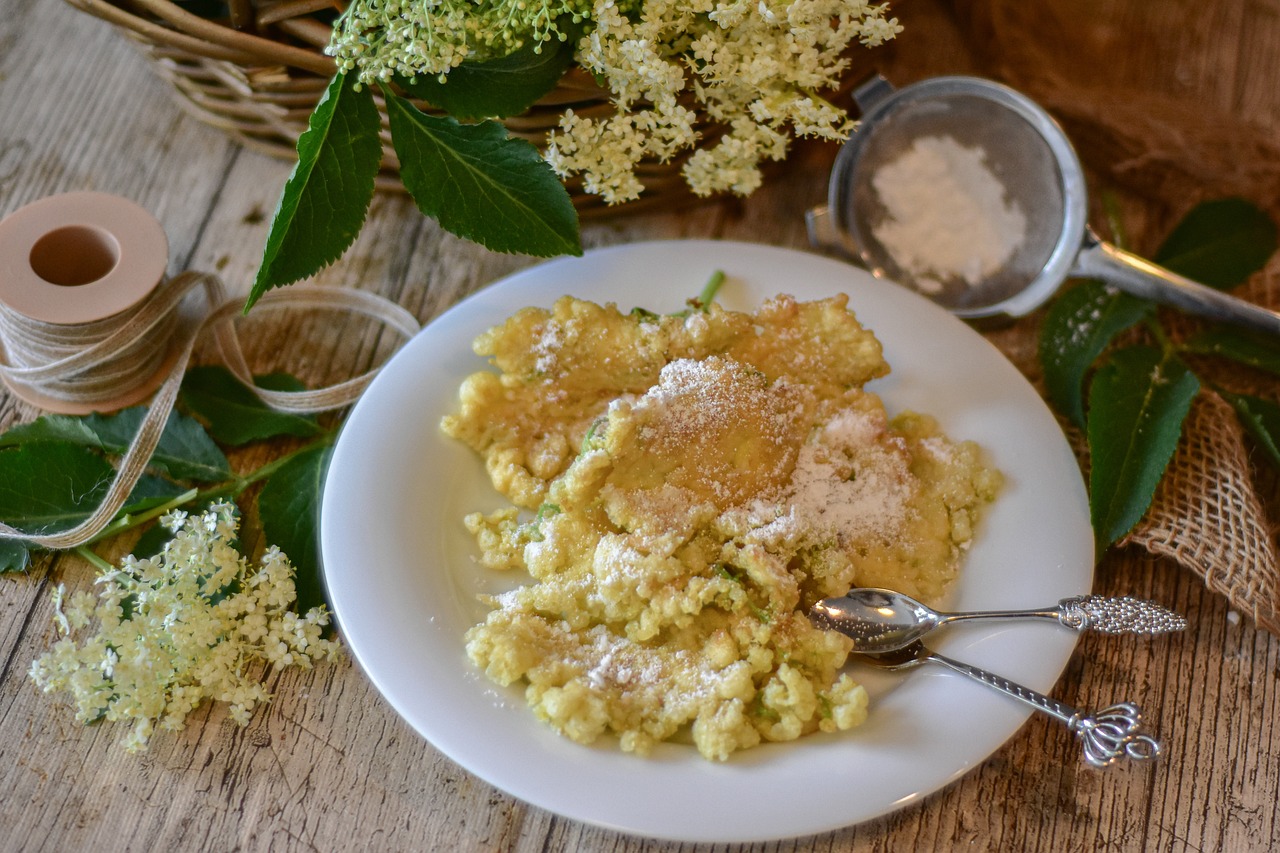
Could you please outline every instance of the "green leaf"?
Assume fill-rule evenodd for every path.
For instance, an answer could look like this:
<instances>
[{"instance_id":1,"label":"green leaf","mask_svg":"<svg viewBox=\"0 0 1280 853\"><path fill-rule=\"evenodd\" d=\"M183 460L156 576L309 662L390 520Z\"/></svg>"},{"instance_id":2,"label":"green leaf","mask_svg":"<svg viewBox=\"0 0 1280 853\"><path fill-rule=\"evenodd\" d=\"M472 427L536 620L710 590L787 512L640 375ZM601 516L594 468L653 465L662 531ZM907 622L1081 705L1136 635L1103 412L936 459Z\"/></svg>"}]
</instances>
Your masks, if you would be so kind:
<instances>
[{"instance_id":1,"label":"green leaf","mask_svg":"<svg viewBox=\"0 0 1280 853\"><path fill-rule=\"evenodd\" d=\"M102 456L90 448L66 442L40 441L0 450L0 520L31 534L39 534L69 529L84 520L96 509L114 477L114 469ZM182 487L156 477L144 476L134 488L121 512L136 512L184 492Z\"/></svg>"},{"instance_id":2,"label":"green leaf","mask_svg":"<svg viewBox=\"0 0 1280 853\"><path fill-rule=\"evenodd\" d=\"M258 500L258 507L265 540L278 547L288 556L296 571L297 611L301 614L325 602L318 547L318 523L322 488L332 446L326 445L302 451L273 474L263 487Z\"/></svg>"},{"instance_id":3,"label":"green leaf","mask_svg":"<svg viewBox=\"0 0 1280 853\"><path fill-rule=\"evenodd\" d=\"M88 418L63 415L44 415L31 422L14 426L0 435L0 447L12 447L35 441L61 441L104 450L100 433L88 422Z\"/></svg>"},{"instance_id":4,"label":"green leaf","mask_svg":"<svg viewBox=\"0 0 1280 853\"><path fill-rule=\"evenodd\" d=\"M240 446L253 441L283 436L312 437L322 431L313 417L277 412L266 405L248 388L239 382L226 368L216 365L205 365L187 369L180 392L180 399L184 406L207 422L209 431L217 441L233 446ZM255 377L255 382L269 390L297 390L302 387L296 380L282 373Z\"/></svg>"},{"instance_id":5,"label":"green leaf","mask_svg":"<svg viewBox=\"0 0 1280 853\"><path fill-rule=\"evenodd\" d=\"M84 416L44 415L29 423L17 426L0 436L0 448L33 441L62 441L98 449L106 453L123 454L130 444L146 414L146 408L139 405L109 416L94 414ZM159 442L149 464L175 478L207 482L219 482L232 476L233 472L225 456L198 422L177 412L171 412Z\"/></svg>"},{"instance_id":6,"label":"green leaf","mask_svg":"<svg viewBox=\"0 0 1280 853\"><path fill-rule=\"evenodd\" d=\"M494 251L523 253L545 257L567 253L582 254L577 215L567 191L532 144L509 136L501 124L491 121L465 126L451 118L429 116L416 109L407 99L388 93L386 99L394 146L401 160L401 177L419 209L451 232L481 244Z\"/></svg>"},{"instance_id":7,"label":"green leaf","mask_svg":"<svg viewBox=\"0 0 1280 853\"><path fill-rule=\"evenodd\" d=\"M166 544L173 539L173 533L161 524L152 525L143 532L134 543L131 553L140 559L150 558L160 554Z\"/></svg>"},{"instance_id":8,"label":"green leaf","mask_svg":"<svg viewBox=\"0 0 1280 853\"><path fill-rule=\"evenodd\" d=\"M1061 294L1048 309L1042 324L1039 343L1039 357L1044 375L1048 397L1058 410L1081 429L1085 428L1084 381L1089 368L1120 332L1133 326L1153 311L1150 303L1112 289L1097 281L1085 281Z\"/></svg>"},{"instance_id":9,"label":"green leaf","mask_svg":"<svg viewBox=\"0 0 1280 853\"><path fill-rule=\"evenodd\" d=\"M460 120L513 116L524 112L555 87L573 61L576 38L567 38L565 42L531 43L504 57L476 63L465 63L449 71L443 83L435 76L422 76L411 79L397 78L396 83L414 96L430 103Z\"/></svg>"},{"instance_id":10,"label":"green leaf","mask_svg":"<svg viewBox=\"0 0 1280 853\"><path fill-rule=\"evenodd\" d=\"M1141 346L1117 350L1097 372L1091 386L1089 398L1088 440L1091 457L1090 498L1092 521L1100 552L1129 532L1147 511L1157 486L1177 446L1184 420L1201 383L1176 355L1164 355L1156 348Z\"/></svg>"},{"instance_id":11,"label":"green leaf","mask_svg":"<svg viewBox=\"0 0 1280 853\"><path fill-rule=\"evenodd\" d=\"M1166 267L1189 278L1220 289L1228 289L1241 284L1263 267L1277 246L1277 227L1266 213L1243 199L1230 198L1202 203L1191 210L1175 228L1153 258Z\"/></svg>"},{"instance_id":12,"label":"green leaf","mask_svg":"<svg viewBox=\"0 0 1280 853\"><path fill-rule=\"evenodd\" d=\"M6 539L0 539L0 574L12 572L25 572L30 564L30 549L22 540Z\"/></svg>"},{"instance_id":13,"label":"green leaf","mask_svg":"<svg viewBox=\"0 0 1280 853\"><path fill-rule=\"evenodd\" d=\"M357 91L355 78L342 73L335 75L312 114L308 129L300 135L297 145L298 159L276 207L260 267L245 306L246 312L265 291L309 277L337 259L351 245L363 225L372 196L382 154L379 113L368 88Z\"/></svg>"},{"instance_id":14,"label":"green leaf","mask_svg":"<svg viewBox=\"0 0 1280 853\"><path fill-rule=\"evenodd\" d=\"M1184 350L1191 353L1220 356L1280 376L1280 340L1273 336L1241 329L1212 328L1196 334L1183 345Z\"/></svg>"},{"instance_id":15,"label":"green leaf","mask_svg":"<svg viewBox=\"0 0 1280 853\"><path fill-rule=\"evenodd\" d=\"M1219 392L1234 408L1242 424L1262 449L1273 466L1280 469L1280 405L1273 401L1249 395L1240 395L1219 390Z\"/></svg>"}]
</instances>

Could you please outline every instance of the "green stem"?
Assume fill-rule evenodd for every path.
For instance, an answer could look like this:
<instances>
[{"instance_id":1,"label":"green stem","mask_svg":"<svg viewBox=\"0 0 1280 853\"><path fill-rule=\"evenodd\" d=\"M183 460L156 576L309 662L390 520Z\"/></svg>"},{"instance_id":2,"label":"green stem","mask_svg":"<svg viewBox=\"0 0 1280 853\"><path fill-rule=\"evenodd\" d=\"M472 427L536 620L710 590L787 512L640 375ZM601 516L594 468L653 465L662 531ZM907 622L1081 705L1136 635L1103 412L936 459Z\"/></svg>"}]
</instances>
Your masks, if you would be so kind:
<instances>
[{"instance_id":1,"label":"green stem","mask_svg":"<svg viewBox=\"0 0 1280 853\"><path fill-rule=\"evenodd\" d=\"M95 553L87 544L78 545L74 550L78 555L96 568L101 573L113 571L115 567Z\"/></svg>"},{"instance_id":2,"label":"green stem","mask_svg":"<svg viewBox=\"0 0 1280 853\"><path fill-rule=\"evenodd\" d=\"M330 445L336 440L337 432L333 431L293 451L267 463L244 476L202 490L196 495L195 500L201 502L219 497L238 498L251 486L266 479L299 455L315 448Z\"/></svg>"},{"instance_id":3,"label":"green stem","mask_svg":"<svg viewBox=\"0 0 1280 853\"><path fill-rule=\"evenodd\" d=\"M666 316L687 317L694 312L706 313L713 302L726 277L723 271L717 270L710 277L697 297L686 299L686 308ZM651 313L638 308L633 310L633 314L639 312L650 317L657 317Z\"/></svg>"},{"instance_id":4,"label":"green stem","mask_svg":"<svg viewBox=\"0 0 1280 853\"><path fill-rule=\"evenodd\" d=\"M1171 340L1158 321L1154 316L1150 316L1144 321L1147 328L1161 348L1163 354L1166 358L1179 352L1179 346Z\"/></svg>"},{"instance_id":5,"label":"green stem","mask_svg":"<svg viewBox=\"0 0 1280 853\"><path fill-rule=\"evenodd\" d=\"M697 298L698 308L705 313L714 300L726 277L724 272L720 270L716 270L711 276Z\"/></svg>"},{"instance_id":6,"label":"green stem","mask_svg":"<svg viewBox=\"0 0 1280 853\"><path fill-rule=\"evenodd\" d=\"M1101 196L1102 203L1114 245L1121 249L1127 249L1128 242L1121 216L1118 200L1114 192L1106 191Z\"/></svg>"},{"instance_id":7,"label":"green stem","mask_svg":"<svg viewBox=\"0 0 1280 853\"><path fill-rule=\"evenodd\" d=\"M161 505L137 514L125 514L117 517L92 538L75 550L83 556L87 546L139 526L195 499L198 495L198 489L191 489L181 494Z\"/></svg>"},{"instance_id":8,"label":"green stem","mask_svg":"<svg viewBox=\"0 0 1280 853\"><path fill-rule=\"evenodd\" d=\"M158 506L143 512L118 516L93 538L75 550L83 556L90 545L132 529L161 516L176 508L193 503L199 504L221 497L236 499L251 486L265 479L285 465L296 456L317 447L332 444L336 437L336 431L331 431L317 439L256 469L248 474L204 489L191 489Z\"/></svg>"}]
</instances>

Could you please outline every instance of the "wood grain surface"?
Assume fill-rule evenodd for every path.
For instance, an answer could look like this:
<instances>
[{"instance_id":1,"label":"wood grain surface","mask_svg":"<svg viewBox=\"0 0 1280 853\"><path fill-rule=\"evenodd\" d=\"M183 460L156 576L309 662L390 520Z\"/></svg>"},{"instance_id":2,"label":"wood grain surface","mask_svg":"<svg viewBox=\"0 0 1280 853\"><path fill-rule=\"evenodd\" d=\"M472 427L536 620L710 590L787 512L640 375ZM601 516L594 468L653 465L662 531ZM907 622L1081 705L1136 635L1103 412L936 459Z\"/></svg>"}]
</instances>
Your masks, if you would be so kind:
<instances>
[{"instance_id":1,"label":"wood grain surface","mask_svg":"<svg viewBox=\"0 0 1280 853\"><path fill-rule=\"evenodd\" d=\"M132 757L119 749L122 727L78 725L69 710L41 694L27 678L27 668L54 640L50 588L90 588L94 570L73 556L44 556L26 575L0 576L0 849L34 851L101 850L553 850L664 851L725 848L635 838L566 820L495 791L439 754L402 722L352 663L267 675L275 700L240 729L221 707L202 707L181 733L157 735L148 753ZM1101 707L1121 697L1140 703L1165 741L1168 755L1154 766L1098 772L1086 769L1060 726L1033 718L996 754L946 789L889 816L827 835L743 847L757 851L1015 850L1019 851L1268 850L1280 839L1280 741L1280 640L1239 619L1188 570L1133 549L1110 553L1099 565L1095 592L1155 598L1189 616L1187 633L1143 643L1087 636L1053 693L1076 707ZM170 270L216 270L236 293L247 290L288 165L243 150L181 113L164 85L123 35L56 0L6 0L0 22L0 215L52 193L91 188L128 196L157 214L171 241ZM1061 73L1082 91L1142 93L1187 110L1247 119L1252 132L1273 139L1280 128L1280 2L1044 2L1045 25L1005 42L979 25L990 17L984 3L903 0L899 13L908 30L881 58L881 67L899 81L951 71L1001 74L1052 95L1036 56L1071 54ZM494 255L442 232L401 197L379 196L359 242L319 281L375 291L401 303L425 322L476 288L530 263L528 258ZM823 201L832 146L801 147L781 177L750 198L590 223L583 233L588 246L671 237L729 238L806 248L804 210ZM388 342L363 322L274 314L245 322L245 341L255 370L290 370L313 384L356 373L388 355ZM1134 166L1115 187L1135 247L1149 247L1191 201ZM0 427L29 420L39 412L0 394ZM992 338L1025 367L1029 337L1005 331ZM1081 152L1095 174L1111 175L1103 141ZM1280 187L1257 186L1260 203L1275 202Z\"/></svg>"}]
</instances>

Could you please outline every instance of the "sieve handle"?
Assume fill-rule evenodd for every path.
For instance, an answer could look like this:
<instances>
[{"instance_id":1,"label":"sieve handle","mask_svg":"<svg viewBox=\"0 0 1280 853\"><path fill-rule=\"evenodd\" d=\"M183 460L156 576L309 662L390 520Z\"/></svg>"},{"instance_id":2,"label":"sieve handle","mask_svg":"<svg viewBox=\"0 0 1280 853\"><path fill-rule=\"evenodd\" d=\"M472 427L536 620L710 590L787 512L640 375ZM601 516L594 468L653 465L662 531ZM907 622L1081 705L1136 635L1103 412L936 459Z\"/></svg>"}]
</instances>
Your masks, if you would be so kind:
<instances>
[{"instance_id":1,"label":"sieve handle","mask_svg":"<svg viewBox=\"0 0 1280 853\"><path fill-rule=\"evenodd\" d=\"M1072 276L1100 279L1132 295L1167 304L1201 316L1267 333L1280 335L1280 313L1274 312L1194 281L1103 241L1090 231L1086 231L1085 239L1071 272Z\"/></svg>"}]
</instances>

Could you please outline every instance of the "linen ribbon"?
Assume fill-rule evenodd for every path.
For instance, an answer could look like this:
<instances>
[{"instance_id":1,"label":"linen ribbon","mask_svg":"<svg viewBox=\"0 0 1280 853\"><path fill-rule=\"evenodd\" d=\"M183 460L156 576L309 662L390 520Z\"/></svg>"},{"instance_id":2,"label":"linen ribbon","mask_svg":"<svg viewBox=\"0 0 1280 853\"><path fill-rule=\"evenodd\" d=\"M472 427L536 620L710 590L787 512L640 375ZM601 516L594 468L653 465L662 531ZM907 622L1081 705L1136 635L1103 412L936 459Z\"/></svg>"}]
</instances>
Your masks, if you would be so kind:
<instances>
[{"instance_id":1,"label":"linen ribbon","mask_svg":"<svg viewBox=\"0 0 1280 853\"><path fill-rule=\"evenodd\" d=\"M153 397L147 413L122 458L115 476L98 508L77 526L57 533L33 534L0 522L0 539L20 539L48 549L69 549L90 541L113 519L144 472L161 437L198 338L207 328L213 331L224 364L234 376L274 410L295 414L314 413L351 405L375 377L379 367L325 388L295 392L273 391L255 386L233 322L241 312L241 300L228 298L221 280L211 274L188 270L164 282L136 307L104 320L78 325L45 323L25 317L0 304L0 336L9 363L0 362L0 375L60 399L91 404L135 387L177 349L177 357ZM269 291L257 301L257 311L308 309L339 310L370 317L408 338L421 329L416 317L400 306L369 292L312 285L294 285L286 291ZM185 318L179 310L189 293L203 291L204 312Z\"/></svg>"}]
</instances>

